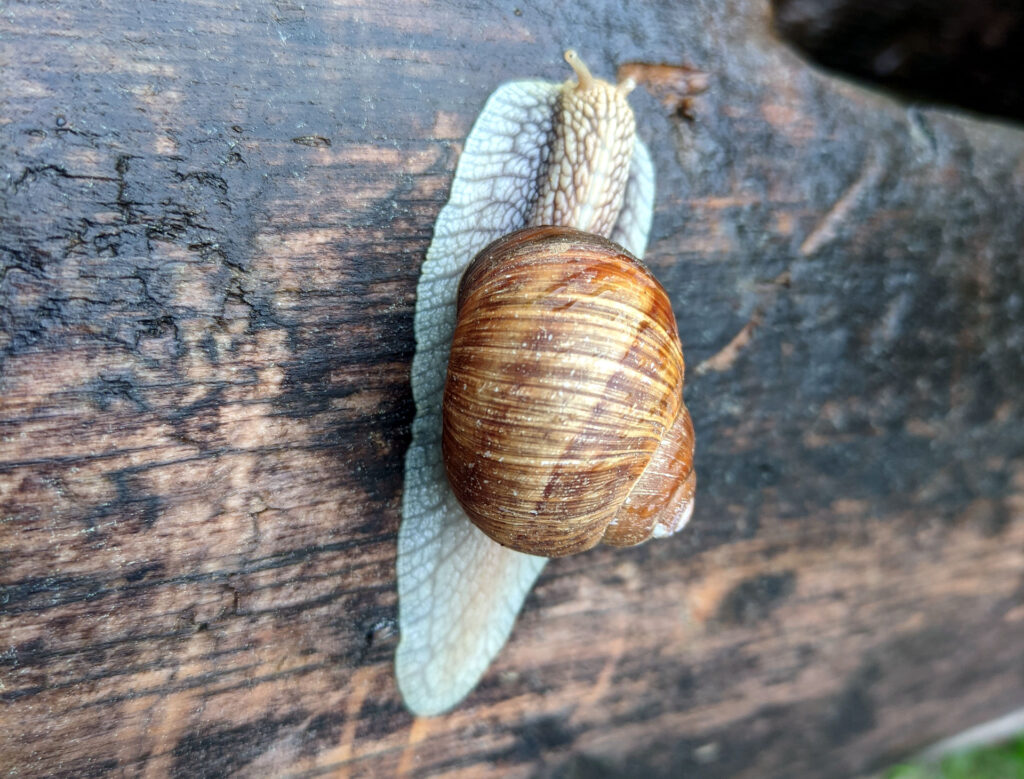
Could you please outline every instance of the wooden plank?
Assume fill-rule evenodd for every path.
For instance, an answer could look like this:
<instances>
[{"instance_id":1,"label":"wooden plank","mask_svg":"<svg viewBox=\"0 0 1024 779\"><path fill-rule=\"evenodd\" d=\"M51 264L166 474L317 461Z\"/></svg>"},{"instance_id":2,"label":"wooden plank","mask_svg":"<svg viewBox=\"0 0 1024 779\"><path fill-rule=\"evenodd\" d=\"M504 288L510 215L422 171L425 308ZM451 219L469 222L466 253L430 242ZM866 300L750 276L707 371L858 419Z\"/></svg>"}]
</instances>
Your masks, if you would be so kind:
<instances>
[{"instance_id":1,"label":"wooden plank","mask_svg":"<svg viewBox=\"0 0 1024 779\"><path fill-rule=\"evenodd\" d=\"M1021 705L1024 693L1024 450L1022 446L1024 138L1019 130L896 103L814 72L772 38L763 4L576 3L566 7L328 3L11 4L4 13L0 279L0 682L0 762L14 775L479 775L487 766L511 776L640 774L751 777L847 775L881 766L920 745ZM415 721L401 706L390 667L395 646L394 550L412 405L408 385L415 283L434 219L445 199L462 140L488 93L506 78L565 78L560 51L574 44L599 74L629 63L696 64L712 84L685 119L669 93L639 89L632 100L660 177L649 262L672 296L691 369L687 398L697 429L700 490L693 528L682 537L625 551L599 550L548 566L505 652L466 703L445 717Z\"/></svg>"}]
</instances>

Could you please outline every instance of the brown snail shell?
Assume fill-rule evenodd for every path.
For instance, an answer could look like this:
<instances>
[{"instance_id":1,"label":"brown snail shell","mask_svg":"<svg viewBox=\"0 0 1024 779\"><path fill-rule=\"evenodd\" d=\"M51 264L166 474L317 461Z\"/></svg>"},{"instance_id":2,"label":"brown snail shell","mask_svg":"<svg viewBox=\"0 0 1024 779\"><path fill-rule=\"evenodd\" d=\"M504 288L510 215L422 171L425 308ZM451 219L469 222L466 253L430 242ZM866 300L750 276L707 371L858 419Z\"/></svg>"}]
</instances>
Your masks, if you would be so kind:
<instances>
[{"instance_id":1,"label":"brown snail shell","mask_svg":"<svg viewBox=\"0 0 1024 779\"><path fill-rule=\"evenodd\" d=\"M466 270L459 288L456 323L443 399L442 453L455 497L478 528L500 544L528 554L556 557L582 552L602 542L626 547L675 532L689 520L696 483L693 462L694 436L690 417L683 400L684 361L674 315L665 291L644 264L611 240L569 228L545 226L520 229L484 247Z\"/></svg>"}]
</instances>

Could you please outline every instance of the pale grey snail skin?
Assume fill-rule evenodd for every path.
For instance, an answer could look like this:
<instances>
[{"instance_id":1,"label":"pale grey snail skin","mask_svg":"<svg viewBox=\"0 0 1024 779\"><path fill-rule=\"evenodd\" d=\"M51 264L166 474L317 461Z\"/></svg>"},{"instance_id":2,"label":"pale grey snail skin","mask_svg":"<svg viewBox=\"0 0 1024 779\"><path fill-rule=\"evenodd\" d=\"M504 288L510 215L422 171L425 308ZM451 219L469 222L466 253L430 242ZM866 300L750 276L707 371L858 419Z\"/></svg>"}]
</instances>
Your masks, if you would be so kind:
<instances>
[{"instance_id":1,"label":"pale grey snail skin","mask_svg":"<svg viewBox=\"0 0 1024 779\"><path fill-rule=\"evenodd\" d=\"M561 84L538 81L508 82L492 94L465 143L447 204L439 215L418 284L415 323L416 350L411 379L416 411L406 469L397 565L400 642L396 655L396 678L406 705L416 715L435 715L452 708L470 692L507 639L522 603L547 560L497 545L469 521L447 482L441 451L441 403L455 318L455 306L460 277L477 252L492 241L524 226L556 223L606 235L641 259L646 248L653 207L654 175L648 151L635 136L633 115L625 98L633 86L630 81L616 86L593 78L574 52L565 54L577 77ZM589 90L596 101L578 97Z\"/></svg>"}]
</instances>

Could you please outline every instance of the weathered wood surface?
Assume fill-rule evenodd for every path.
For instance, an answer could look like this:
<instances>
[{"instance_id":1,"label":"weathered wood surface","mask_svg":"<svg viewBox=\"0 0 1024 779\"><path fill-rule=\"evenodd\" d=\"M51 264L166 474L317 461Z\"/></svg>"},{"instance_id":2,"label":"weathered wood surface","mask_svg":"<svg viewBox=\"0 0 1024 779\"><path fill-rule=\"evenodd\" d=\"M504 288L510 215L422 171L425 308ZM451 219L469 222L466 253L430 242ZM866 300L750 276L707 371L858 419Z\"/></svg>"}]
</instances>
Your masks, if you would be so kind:
<instances>
[{"instance_id":1,"label":"weathered wood surface","mask_svg":"<svg viewBox=\"0 0 1024 779\"><path fill-rule=\"evenodd\" d=\"M843 776L878 767L924 743L1024 704L1024 134L1015 129L896 103L812 71L775 39L762 2L512 4L122 3L8 3L0 17L0 225L0 578L0 761L8 775L478 775L489 768L510 776ZM466 703L448 716L416 721L401 707L391 671L395 634L394 550L412 405L408 387L416 277L465 135L489 91L512 76L566 77L559 52L571 43L600 74L629 62L692 63L712 74L711 88L683 119L671 95L638 90L633 101L661 178L649 261L672 295L691 370L687 396L698 434L699 502L691 530L682 537L625 551L600 550L549 565L500 659Z\"/></svg>"}]
</instances>

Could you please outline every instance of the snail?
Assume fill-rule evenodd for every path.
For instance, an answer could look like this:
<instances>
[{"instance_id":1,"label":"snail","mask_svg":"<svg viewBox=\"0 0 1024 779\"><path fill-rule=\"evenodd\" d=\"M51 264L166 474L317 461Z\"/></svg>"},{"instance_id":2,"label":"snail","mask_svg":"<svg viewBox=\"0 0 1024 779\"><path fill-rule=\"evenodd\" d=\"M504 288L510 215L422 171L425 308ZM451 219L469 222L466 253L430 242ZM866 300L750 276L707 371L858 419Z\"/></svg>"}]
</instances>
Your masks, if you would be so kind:
<instances>
[{"instance_id":1,"label":"snail","mask_svg":"<svg viewBox=\"0 0 1024 779\"><path fill-rule=\"evenodd\" d=\"M696 480L693 465L694 431L682 397L684 365L675 319L665 291L642 262L653 210L654 172L626 98L635 85L629 79L617 85L593 77L575 52L564 54L576 77L561 84L538 81L507 82L491 95L465 143L447 203L439 215L418 283L415 325L416 347L411 378L416 414L408 452L397 562L400 642L396 652L396 678L406 706L416 715L442 714L470 692L507 639L521 605L548 558L578 553L601 542L624 547L679 531L691 517Z\"/></svg>"}]
</instances>

